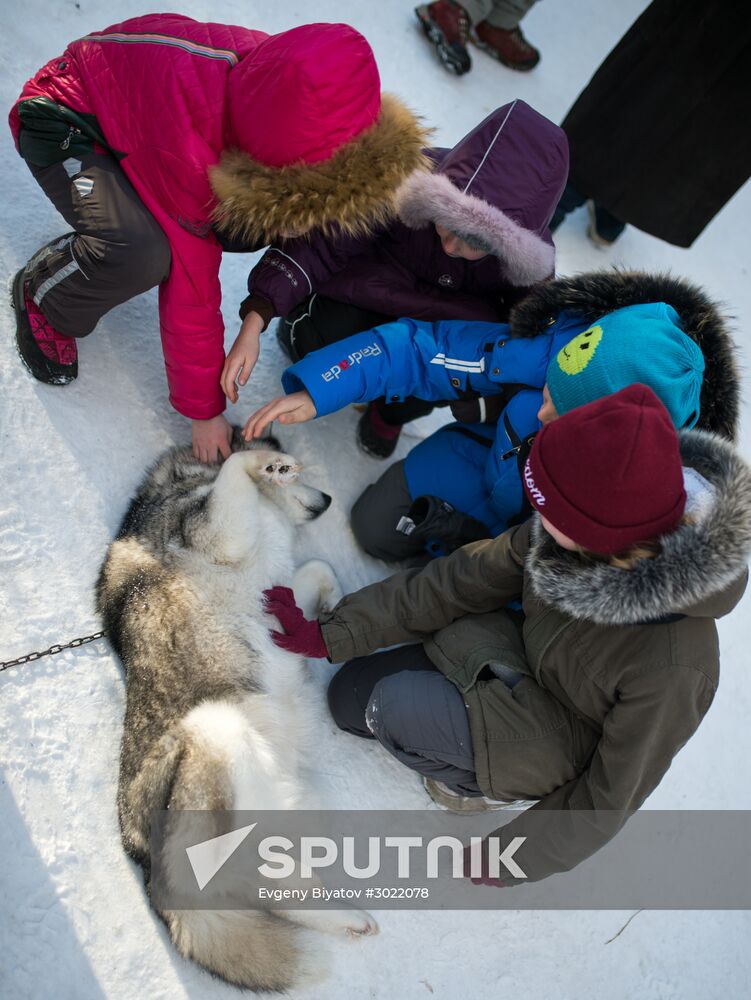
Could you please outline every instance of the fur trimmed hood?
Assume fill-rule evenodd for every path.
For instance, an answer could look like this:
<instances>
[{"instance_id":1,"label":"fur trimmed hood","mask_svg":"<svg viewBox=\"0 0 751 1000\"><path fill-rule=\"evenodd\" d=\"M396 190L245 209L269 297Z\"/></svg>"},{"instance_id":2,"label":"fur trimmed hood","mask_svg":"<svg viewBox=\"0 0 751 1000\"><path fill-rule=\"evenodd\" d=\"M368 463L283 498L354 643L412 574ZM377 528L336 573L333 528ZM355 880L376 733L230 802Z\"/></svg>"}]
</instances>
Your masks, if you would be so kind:
<instances>
[{"instance_id":1,"label":"fur trimmed hood","mask_svg":"<svg viewBox=\"0 0 751 1000\"><path fill-rule=\"evenodd\" d=\"M380 114L375 124L341 147L328 158L311 163L299 162L279 167L264 165L238 149L227 152L210 171L211 186L218 200L214 215L217 226L232 238L262 245L283 234L301 235L315 228L352 235L361 235L387 223L393 215L395 194L402 181L413 172L426 170L429 164L423 150L428 134L408 108L392 95L383 94Z\"/></svg>"},{"instance_id":2,"label":"fur trimmed hood","mask_svg":"<svg viewBox=\"0 0 751 1000\"><path fill-rule=\"evenodd\" d=\"M514 286L532 285L554 274L555 252L548 226L565 184L568 167L568 149L564 132L522 101L517 100L496 110L441 158L434 172L408 178L397 194L397 205L400 218L409 228L420 229L438 223L473 245L497 257L501 263L503 278Z\"/></svg>"},{"instance_id":3,"label":"fur trimmed hood","mask_svg":"<svg viewBox=\"0 0 751 1000\"><path fill-rule=\"evenodd\" d=\"M532 337L542 333L563 312L578 313L593 320L610 312L632 305L653 302L666 302L678 311L683 331L696 342L704 354L705 368L701 394L698 428L714 432L733 442L736 437L739 414L740 379L736 359L737 350L728 328L729 320L698 286L666 274L649 274L644 272L612 270L586 273L550 282L536 288L514 307L510 315L511 335L517 337Z\"/></svg>"},{"instance_id":4,"label":"fur trimmed hood","mask_svg":"<svg viewBox=\"0 0 751 1000\"><path fill-rule=\"evenodd\" d=\"M525 564L534 592L543 600L577 619L585 619L601 625L619 625L643 623L676 613L696 617L719 617L733 609L745 589L746 566L751 548L751 470L728 443L719 436L691 429L680 434L683 465L697 471L714 489L711 507L692 523L682 524L676 531L661 537L662 551L655 559L644 559L632 570L617 569L601 562L584 562L580 556L560 548L544 530L536 514L532 530L532 544Z\"/></svg>"}]
</instances>

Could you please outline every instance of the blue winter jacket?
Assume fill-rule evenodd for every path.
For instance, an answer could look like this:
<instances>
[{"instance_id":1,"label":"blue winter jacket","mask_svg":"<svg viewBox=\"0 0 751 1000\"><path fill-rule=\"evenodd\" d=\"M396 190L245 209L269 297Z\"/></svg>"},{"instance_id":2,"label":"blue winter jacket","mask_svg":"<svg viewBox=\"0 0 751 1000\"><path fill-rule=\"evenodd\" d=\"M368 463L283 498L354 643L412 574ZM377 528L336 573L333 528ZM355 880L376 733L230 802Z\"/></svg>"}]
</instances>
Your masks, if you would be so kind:
<instances>
[{"instance_id":1,"label":"blue winter jacket","mask_svg":"<svg viewBox=\"0 0 751 1000\"><path fill-rule=\"evenodd\" d=\"M285 371L281 380L286 393L307 389L321 417L348 405L382 397L391 402L400 402L408 396L439 401L503 394L508 398L496 426L481 424L449 424L417 446L405 460L405 474L412 499L421 494L437 495L486 524L493 536L528 516L529 509L521 484L521 475L531 443L540 426L536 416L541 404L547 369L553 355L591 324L591 317L562 313L546 333L532 338L510 338L508 324L456 321L427 322L403 319L355 335L311 353Z\"/></svg>"}]
</instances>

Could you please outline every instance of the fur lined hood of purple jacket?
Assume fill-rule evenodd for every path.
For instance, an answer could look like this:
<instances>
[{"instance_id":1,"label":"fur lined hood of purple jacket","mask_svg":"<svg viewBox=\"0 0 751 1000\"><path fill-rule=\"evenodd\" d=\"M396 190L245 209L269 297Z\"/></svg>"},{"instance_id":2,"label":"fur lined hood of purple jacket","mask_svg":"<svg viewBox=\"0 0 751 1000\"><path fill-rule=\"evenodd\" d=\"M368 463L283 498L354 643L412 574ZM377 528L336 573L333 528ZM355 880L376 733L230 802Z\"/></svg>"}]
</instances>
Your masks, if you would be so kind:
<instances>
[{"instance_id":1,"label":"fur lined hood of purple jacket","mask_svg":"<svg viewBox=\"0 0 751 1000\"><path fill-rule=\"evenodd\" d=\"M378 234L365 238L313 236L284 240L269 248L248 279L250 295L241 308L241 316L254 307L268 320L274 315L284 315L314 292L376 312L419 319L452 319L505 321L512 305L531 287L555 275L555 250L548 226L566 182L568 170L568 143L562 130L524 102L516 100L495 110L449 150L436 148L427 151L434 163L433 171L412 174L396 192L397 217ZM447 256L435 229L436 222L488 254L477 262Z\"/></svg>"},{"instance_id":2,"label":"fur lined hood of purple jacket","mask_svg":"<svg viewBox=\"0 0 751 1000\"><path fill-rule=\"evenodd\" d=\"M412 174L397 191L397 209L400 219L411 229L421 229L437 223L499 260L505 280L516 286L532 285L552 275L554 268L554 247L548 226L565 184L568 168L568 147L564 133L523 101L517 100L494 111L445 155L432 173Z\"/></svg>"}]
</instances>

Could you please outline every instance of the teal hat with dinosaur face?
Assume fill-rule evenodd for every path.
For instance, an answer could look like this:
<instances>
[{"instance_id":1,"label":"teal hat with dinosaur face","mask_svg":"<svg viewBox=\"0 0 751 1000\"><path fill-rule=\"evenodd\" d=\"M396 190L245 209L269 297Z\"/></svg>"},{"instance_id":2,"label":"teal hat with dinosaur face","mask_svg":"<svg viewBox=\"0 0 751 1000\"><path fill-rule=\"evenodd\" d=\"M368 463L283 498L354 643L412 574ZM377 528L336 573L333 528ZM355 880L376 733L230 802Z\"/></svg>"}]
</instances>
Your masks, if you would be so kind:
<instances>
[{"instance_id":1,"label":"teal hat with dinosaur face","mask_svg":"<svg viewBox=\"0 0 751 1000\"><path fill-rule=\"evenodd\" d=\"M701 389L705 365L701 348L682 330L676 309L665 303L647 303L623 308L603 316L565 345L554 357L547 370L547 387L558 415L637 383L649 386L663 403L677 428L694 426L699 417Z\"/></svg>"}]
</instances>

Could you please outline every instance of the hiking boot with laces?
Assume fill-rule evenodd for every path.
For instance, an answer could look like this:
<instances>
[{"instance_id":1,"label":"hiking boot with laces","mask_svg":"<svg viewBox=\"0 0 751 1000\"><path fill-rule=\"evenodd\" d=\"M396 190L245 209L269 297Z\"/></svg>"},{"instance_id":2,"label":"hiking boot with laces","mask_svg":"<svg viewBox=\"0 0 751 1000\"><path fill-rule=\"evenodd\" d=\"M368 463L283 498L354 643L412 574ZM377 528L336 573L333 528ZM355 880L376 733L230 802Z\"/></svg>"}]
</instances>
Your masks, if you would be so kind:
<instances>
[{"instance_id":1,"label":"hiking boot with laces","mask_svg":"<svg viewBox=\"0 0 751 1000\"><path fill-rule=\"evenodd\" d=\"M25 279L25 267L15 275L12 288L12 304L16 314L16 342L20 357L31 374L39 381L52 385L64 385L74 380L78 375L77 346L75 338L65 336L58 332L46 318L29 294L28 284Z\"/></svg>"},{"instance_id":2,"label":"hiking boot with laces","mask_svg":"<svg viewBox=\"0 0 751 1000\"><path fill-rule=\"evenodd\" d=\"M486 21L482 21L476 25L472 32L471 38L474 44L508 67L520 71L528 71L535 67L540 61L540 52L528 42L519 27L512 29L502 29L491 24Z\"/></svg>"},{"instance_id":3,"label":"hiking boot with laces","mask_svg":"<svg viewBox=\"0 0 751 1000\"><path fill-rule=\"evenodd\" d=\"M439 58L450 71L458 75L463 75L471 69L471 60L466 46L469 35L470 22L467 13L461 5L453 0L436 0L434 2L416 7L415 11L425 34L434 46Z\"/></svg>"}]
</instances>

